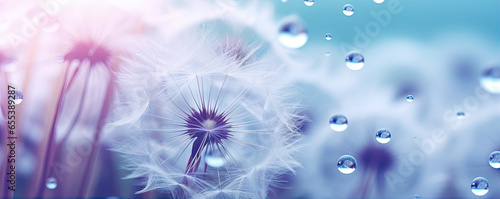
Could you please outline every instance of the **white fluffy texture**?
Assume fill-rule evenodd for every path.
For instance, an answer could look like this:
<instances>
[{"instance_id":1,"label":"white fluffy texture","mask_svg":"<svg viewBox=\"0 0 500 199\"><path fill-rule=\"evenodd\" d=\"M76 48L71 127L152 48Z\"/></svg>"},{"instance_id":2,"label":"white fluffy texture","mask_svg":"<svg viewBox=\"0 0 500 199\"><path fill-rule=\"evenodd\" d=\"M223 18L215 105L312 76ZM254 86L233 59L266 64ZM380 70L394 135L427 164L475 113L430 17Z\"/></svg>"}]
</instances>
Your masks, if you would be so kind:
<instances>
[{"instance_id":1,"label":"white fluffy texture","mask_svg":"<svg viewBox=\"0 0 500 199\"><path fill-rule=\"evenodd\" d=\"M213 30L218 26L208 25L186 30L173 39L148 50L139 50L136 57L127 61L128 67L118 75L120 90L116 115L120 118L114 124L135 128L118 134L130 138L123 144L117 143L114 150L122 153L128 163L126 167L131 173L128 178L146 177L145 188L138 193L159 189L167 191L175 197L187 196L194 198L266 198L270 187L279 180L277 176L286 173L293 173L295 168L301 165L294 159L300 148L298 143L300 136L296 131L301 119L296 113L301 106L289 101L293 96L283 79L283 61L277 60L273 51L269 51L265 42L256 43L247 38L241 38L242 34L235 31L222 36ZM230 138L223 139L219 149L223 154L225 165L218 168L208 167L205 174L204 158L205 151L201 151L202 157L196 175L186 175L186 168L191 152L193 139L184 133L188 130L183 119L191 109L199 106L217 107L218 113L228 113L227 117L230 124ZM181 183L185 177L188 185Z\"/></svg>"}]
</instances>

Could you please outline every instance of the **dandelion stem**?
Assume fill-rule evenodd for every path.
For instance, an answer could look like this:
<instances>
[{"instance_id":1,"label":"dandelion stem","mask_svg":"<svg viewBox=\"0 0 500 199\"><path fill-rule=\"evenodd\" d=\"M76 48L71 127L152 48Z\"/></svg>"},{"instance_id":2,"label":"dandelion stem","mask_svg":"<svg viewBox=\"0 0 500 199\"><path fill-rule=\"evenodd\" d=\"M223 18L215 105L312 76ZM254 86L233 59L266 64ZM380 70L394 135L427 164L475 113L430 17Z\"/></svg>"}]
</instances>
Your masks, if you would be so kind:
<instances>
[{"instance_id":1,"label":"dandelion stem","mask_svg":"<svg viewBox=\"0 0 500 199\"><path fill-rule=\"evenodd\" d=\"M106 89L104 101L100 115L99 121L97 125L96 130L94 137L93 144L89 158L86 163L84 169L82 182L81 182L79 191L77 193L77 197L85 197L87 191L89 186L88 186L90 178L92 175L92 169L98 152L100 148L100 143L101 133L105 123L108 114L112 104L113 93L115 84L114 85L115 79L114 73L113 75L111 71L109 71L110 75L110 78Z\"/></svg>"},{"instance_id":2,"label":"dandelion stem","mask_svg":"<svg viewBox=\"0 0 500 199\"><path fill-rule=\"evenodd\" d=\"M84 100L86 96L87 92L88 82L89 82L91 71L89 66L88 69L88 73L87 73L83 89L83 92L80 98L79 104L78 108L76 112L76 115L72 121L69 128L63 138L60 142L59 146L56 148L59 149L63 146L70 134L73 130L76 125L76 123L79 119L82 114L82 109L84 104ZM68 90L72 84L71 83L75 76L76 72L75 72L68 85Z\"/></svg>"},{"instance_id":3,"label":"dandelion stem","mask_svg":"<svg viewBox=\"0 0 500 199\"><path fill-rule=\"evenodd\" d=\"M65 71L62 87L58 100L56 107L56 110L47 142L46 146L43 160L41 177L40 177L38 185L37 197L39 198L43 197L45 189L44 182L48 177L54 154L54 148L56 129L57 122L63 106L64 100L67 90L68 85L67 85L67 78L70 68L69 69L70 63L68 63L68 66ZM81 66L81 62L77 67L77 70Z\"/></svg>"}]
</instances>

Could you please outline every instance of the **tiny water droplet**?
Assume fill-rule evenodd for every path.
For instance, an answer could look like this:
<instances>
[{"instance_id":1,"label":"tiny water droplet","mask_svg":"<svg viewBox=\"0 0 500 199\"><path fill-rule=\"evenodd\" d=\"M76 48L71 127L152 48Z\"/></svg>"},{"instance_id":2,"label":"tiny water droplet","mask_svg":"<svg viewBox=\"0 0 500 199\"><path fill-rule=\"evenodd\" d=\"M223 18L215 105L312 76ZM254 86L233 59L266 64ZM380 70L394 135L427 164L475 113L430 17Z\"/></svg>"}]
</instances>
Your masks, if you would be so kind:
<instances>
[{"instance_id":1,"label":"tiny water droplet","mask_svg":"<svg viewBox=\"0 0 500 199\"><path fill-rule=\"evenodd\" d=\"M328 40L331 40L333 37L331 33L327 33L325 37L327 41Z\"/></svg>"},{"instance_id":2,"label":"tiny water droplet","mask_svg":"<svg viewBox=\"0 0 500 199\"><path fill-rule=\"evenodd\" d=\"M16 89L14 95L13 93L14 99L14 101L13 99L15 105L16 105L20 104L23 100L23 93L21 91L17 90Z\"/></svg>"},{"instance_id":3,"label":"tiny water droplet","mask_svg":"<svg viewBox=\"0 0 500 199\"><path fill-rule=\"evenodd\" d=\"M384 144L389 142L391 138L391 134L388 130L384 129L381 129L376 132L376 140L380 143Z\"/></svg>"},{"instance_id":4,"label":"tiny water droplet","mask_svg":"<svg viewBox=\"0 0 500 199\"><path fill-rule=\"evenodd\" d=\"M386 0L374 0L375 3L379 4L384 2Z\"/></svg>"},{"instance_id":5,"label":"tiny water droplet","mask_svg":"<svg viewBox=\"0 0 500 199\"><path fill-rule=\"evenodd\" d=\"M224 160L222 154L218 149L216 146L209 146L208 148L207 146L207 151L205 155L205 162L208 166L217 168L220 167L224 166Z\"/></svg>"},{"instance_id":6,"label":"tiny water droplet","mask_svg":"<svg viewBox=\"0 0 500 199\"><path fill-rule=\"evenodd\" d=\"M406 99L408 103L409 102L413 102L414 101L414 97L412 95L408 95Z\"/></svg>"},{"instance_id":7,"label":"tiny water droplet","mask_svg":"<svg viewBox=\"0 0 500 199\"><path fill-rule=\"evenodd\" d=\"M364 58L362 54L356 52L352 52L348 54L345 59L346 65L349 69L354 70L359 70L363 68L364 66Z\"/></svg>"},{"instance_id":8,"label":"tiny water droplet","mask_svg":"<svg viewBox=\"0 0 500 199\"><path fill-rule=\"evenodd\" d=\"M500 67L493 67L484 71L480 79L481 86L487 91L491 93L498 94L500 93Z\"/></svg>"},{"instance_id":9,"label":"tiny water droplet","mask_svg":"<svg viewBox=\"0 0 500 199\"><path fill-rule=\"evenodd\" d=\"M286 0L281 0L281 2L286 3L288 1Z\"/></svg>"},{"instance_id":10,"label":"tiny water droplet","mask_svg":"<svg viewBox=\"0 0 500 199\"><path fill-rule=\"evenodd\" d=\"M304 0L304 4L307 6L312 6L314 4L314 0Z\"/></svg>"},{"instance_id":11,"label":"tiny water droplet","mask_svg":"<svg viewBox=\"0 0 500 199\"><path fill-rule=\"evenodd\" d=\"M500 151L495 151L491 153L489 157L489 162L490 166L496 169L499 169L500 167Z\"/></svg>"},{"instance_id":12,"label":"tiny water droplet","mask_svg":"<svg viewBox=\"0 0 500 199\"><path fill-rule=\"evenodd\" d=\"M343 115L336 115L332 117L331 116L329 123L331 129L335 131L340 132L345 131L348 126L348 122L347 118Z\"/></svg>"},{"instance_id":13,"label":"tiny water droplet","mask_svg":"<svg viewBox=\"0 0 500 199\"><path fill-rule=\"evenodd\" d=\"M290 48L299 48L305 45L308 40L308 34L306 29L305 26L300 23L296 22L290 22L283 25L280 30L278 37L279 42L284 46Z\"/></svg>"},{"instance_id":14,"label":"tiny water droplet","mask_svg":"<svg viewBox=\"0 0 500 199\"><path fill-rule=\"evenodd\" d=\"M346 4L345 6L344 4L343 10L343 14L346 16L352 16L354 13L354 7L350 4Z\"/></svg>"},{"instance_id":15,"label":"tiny water droplet","mask_svg":"<svg viewBox=\"0 0 500 199\"><path fill-rule=\"evenodd\" d=\"M421 199L421 196L419 194L415 194L417 195L414 195L414 199Z\"/></svg>"},{"instance_id":16,"label":"tiny water droplet","mask_svg":"<svg viewBox=\"0 0 500 199\"><path fill-rule=\"evenodd\" d=\"M332 54L329 52L325 52L325 56L330 56Z\"/></svg>"},{"instance_id":17,"label":"tiny water droplet","mask_svg":"<svg viewBox=\"0 0 500 199\"><path fill-rule=\"evenodd\" d=\"M465 117L465 113L461 111L457 112L457 118L460 119L464 119Z\"/></svg>"},{"instance_id":18,"label":"tiny water droplet","mask_svg":"<svg viewBox=\"0 0 500 199\"><path fill-rule=\"evenodd\" d=\"M59 56L57 57L56 58L56 62L61 63L63 63L65 60L64 56Z\"/></svg>"},{"instance_id":19,"label":"tiny water droplet","mask_svg":"<svg viewBox=\"0 0 500 199\"><path fill-rule=\"evenodd\" d=\"M471 190L474 194L478 196L482 196L486 194L489 190L489 183L486 178L480 177L476 177L471 183Z\"/></svg>"},{"instance_id":20,"label":"tiny water droplet","mask_svg":"<svg viewBox=\"0 0 500 199\"><path fill-rule=\"evenodd\" d=\"M344 155L340 157L337 162L337 166L339 171L344 174L349 174L354 172L356 168L357 164L356 160L353 156L349 155Z\"/></svg>"},{"instance_id":21,"label":"tiny water droplet","mask_svg":"<svg viewBox=\"0 0 500 199\"><path fill-rule=\"evenodd\" d=\"M46 187L49 189L55 189L57 186L57 180L53 177L51 177L47 179L46 183Z\"/></svg>"}]
</instances>

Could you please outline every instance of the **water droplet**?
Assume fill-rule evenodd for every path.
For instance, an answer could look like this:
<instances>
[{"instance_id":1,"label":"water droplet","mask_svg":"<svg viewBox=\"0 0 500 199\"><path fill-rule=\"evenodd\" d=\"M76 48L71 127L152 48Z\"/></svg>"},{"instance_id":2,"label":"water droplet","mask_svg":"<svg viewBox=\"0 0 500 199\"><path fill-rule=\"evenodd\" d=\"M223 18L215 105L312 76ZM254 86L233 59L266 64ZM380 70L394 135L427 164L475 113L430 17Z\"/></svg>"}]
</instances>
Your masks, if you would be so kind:
<instances>
[{"instance_id":1,"label":"water droplet","mask_svg":"<svg viewBox=\"0 0 500 199\"><path fill-rule=\"evenodd\" d=\"M354 13L354 9L352 5L350 4L346 4L345 6L344 4L343 10L343 14L347 16L352 16Z\"/></svg>"},{"instance_id":2,"label":"water droplet","mask_svg":"<svg viewBox=\"0 0 500 199\"><path fill-rule=\"evenodd\" d=\"M417 195L414 195L414 199L421 199L421 196L419 194L415 194ZM383 2L383 1L382 0L382 2Z\"/></svg>"},{"instance_id":3,"label":"water droplet","mask_svg":"<svg viewBox=\"0 0 500 199\"><path fill-rule=\"evenodd\" d=\"M345 59L346 65L349 69L354 70L359 70L363 68L364 64L364 58L362 54L356 52L352 52L348 54Z\"/></svg>"},{"instance_id":4,"label":"water droplet","mask_svg":"<svg viewBox=\"0 0 500 199\"><path fill-rule=\"evenodd\" d=\"M478 196L482 196L484 195L488 192L489 186L489 182L484 178L482 177L478 177L474 179L471 184L471 190L474 194Z\"/></svg>"},{"instance_id":5,"label":"water droplet","mask_svg":"<svg viewBox=\"0 0 500 199\"><path fill-rule=\"evenodd\" d=\"M336 115L332 117L331 117L329 122L330 126L331 129L335 131L340 132L344 131L348 126L348 122L347 118L343 115Z\"/></svg>"},{"instance_id":6,"label":"water droplet","mask_svg":"<svg viewBox=\"0 0 500 199\"><path fill-rule=\"evenodd\" d=\"M307 6L312 6L314 4L314 0L304 0L304 4Z\"/></svg>"},{"instance_id":7,"label":"water droplet","mask_svg":"<svg viewBox=\"0 0 500 199\"><path fill-rule=\"evenodd\" d=\"M344 155L340 157L337 163L338 170L342 173L345 174L349 174L354 172L356 168L357 164L356 159L352 156L348 155Z\"/></svg>"},{"instance_id":8,"label":"water droplet","mask_svg":"<svg viewBox=\"0 0 500 199\"><path fill-rule=\"evenodd\" d=\"M413 102L414 101L414 97L412 95L408 95L406 99L408 103L409 102Z\"/></svg>"},{"instance_id":9,"label":"water droplet","mask_svg":"<svg viewBox=\"0 0 500 199\"><path fill-rule=\"evenodd\" d=\"M500 92L500 67L493 67L484 71L480 79L481 86L487 91L491 93L494 93L499 94Z\"/></svg>"},{"instance_id":10,"label":"water droplet","mask_svg":"<svg viewBox=\"0 0 500 199\"><path fill-rule=\"evenodd\" d=\"M60 56L56 57L56 62L61 63L63 63L65 61L65 57L63 56Z\"/></svg>"},{"instance_id":11,"label":"water droplet","mask_svg":"<svg viewBox=\"0 0 500 199\"><path fill-rule=\"evenodd\" d=\"M290 22L283 25L280 30L278 38L279 42L284 46L290 48L299 48L305 45L308 40L308 35L305 26L300 23L294 22Z\"/></svg>"},{"instance_id":12,"label":"water droplet","mask_svg":"<svg viewBox=\"0 0 500 199\"><path fill-rule=\"evenodd\" d=\"M281 2L286 3L288 1L286 0L281 0Z\"/></svg>"},{"instance_id":13,"label":"water droplet","mask_svg":"<svg viewBox=\"0 0 500 199\"><path fill-rule=\"evenodd\" d=\"M384 2L386 0L374 0L375 3L379 4Z\"/></svg>"},{"instance_id":14,"label":"water droplet","mask_svg":"<svg viewBox=\"0 0 500 199\"><path fill-rule=\"evenodd\" d=\"M328 40L331 40L333 37L331 33L327 33L325 37L327 41Z\"/></svg>"},{"instance_id":15,"label":"water droplet","mask_svg":"<svg viewBox=\"0 0 500 199\"><path fill-rule=\"evenodd\" d=\"M391 134L388 130L382 129L381 129L376 132L376 140L380 143L384 144L389 142L391 138Z\"/></svg>"},{"instance_id":16,"label":"water droplet","mask_svg":"<svg viewBox=\"0 0 500 199\"><path fill-rule=\"evenodd\" d=\"M21 91L17 90L15 90L15 92L13 96L14 96L14 100L13 100L15 105L16 105L20 104L23 100L23 93ZM11 97L10 99L12 99Z\"/></svg>"},{"instance_id":17,"label":"water droplet","mask_svg":"<svg viewBox=\"0 0 500 199\"><path fill-rule=\"evenodd\" d=\"M329 52L325 52L325 56L330 56L332 54Z\"/></svg>"},{"instance_id":18,"label":"water droplet","mask_svg":"<svg viewBox=\"0 0 500 199\"><path fill-rule=\"evenodd\" d=\"M500 151L495 151L491 153L489 157L489 162L490 166L496 169L499 169L500 167Z\"/></svg>"},{"instance_id":19,"label":"water droplet","mask_svg":"<svg viewBox=\"0 0 500 199\"><path fill-rule=\"evenodd\" d=\"M220 167L224 166L224 160L222 154L216 146L209 146L205 155L205 162L208 166L217 168Z\"/></svg>"},{"instance_id":20,"label":"water droplet","mask_svg":"<svg viewBox=\"0 0 500 199\"><path fill-rule=\"evenodd\" d=\"M47 179L46 183L46 187L49 189L55 189L57 186L57 180L53 177L51 177Z\"/></svg>"},{"instance_id":21,"label":"water droplet","mask_svg":"<svg viewBox=\"0 0 500 199\"><path fill-rule=\"evenodd\" d=\"M465 113L461 111L457 112L457 118L460 119L464 119L465 117Z\"/></svg>"}]
</instances>

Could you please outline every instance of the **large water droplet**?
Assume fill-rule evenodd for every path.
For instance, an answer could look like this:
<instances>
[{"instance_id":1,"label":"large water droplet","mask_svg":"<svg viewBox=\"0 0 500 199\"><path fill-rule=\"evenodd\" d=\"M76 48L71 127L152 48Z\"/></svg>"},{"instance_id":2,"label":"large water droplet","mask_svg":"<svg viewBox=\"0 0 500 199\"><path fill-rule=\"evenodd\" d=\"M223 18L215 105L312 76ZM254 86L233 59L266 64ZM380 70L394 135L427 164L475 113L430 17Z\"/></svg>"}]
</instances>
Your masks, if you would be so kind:
<instances>
[{"instance_id":1,"label":"large water droplet","mask_svg":"<svg viewBox=\"0 0 500 199\"><path fill-rule=\"evenodd\" d=\"M465 117L465 113L463 111L459 111L458 113L457 111L457 118L460 119L464 119Z\"/></svg>"},{"instance_id":2,"label":"large water droplet","mask_svg":"<svg viewBox=\"0 0 500 199\"><path fill-rule=\"evenodd\" d=\"M303 24L295 22L290 22L283 25L280 30L278 37L279 42L284 46L290 48L299 48L305 45L308 40L308 37L307 30Z\"/></svg>"},{"instance_id":3,"label":"large water droplet","mask_svg":"<svg viewBox=\"0 0 500 199\"><path fill-rule=\"evenodd\" d=\"M384 2L386 0L374 0L374 2L379 4Z\"/></svg>"},{"instance_id":4,"label":"large water droplet","mask_svg":"<svg viewBox=\"0 0 500 199\"><path fill-rule=\"evenodd\" d=\"M471 190L474 194L478 196L482 196L484 195L488 192L489 186L489 182L484 178L482 177L478 177L474 179L471 184Z\"/></svg>"},{"instance_id":5,"label":"large water droplet","mask_svg":"<svg viewBox=\"0 0 500 199\"><path fill-rule=\"evenodd\" d=\"M346 65L349 69L354 70L359 70L363 68L364 64L364 58L362 54L356 52L352 52L348 54L345 59Z\"/></svg>"},{"instance_id":6,"label":"large water droplet","mask_svg":"<svg viewBox=\"0 0 500 199\"><path fill-rule=\"evenodd\" d=\"M493 67L484 71L480 79L481 86L487 91L491 93L496 93L496 94L500 93L500 67Z\"/></svg>"},{"instance_id":7,"label":"large water droplet","mask_svg":"<svg viewBox=\"0 0 500 199\"><path fill-rule=\"evenodd\" d=\"M354 13L354 7L350 4L346 4L345 6L344 4L343 10L343 14L347 16L352 16Z\"/></svg>"},{"instance_id":8,"label":"large water droplet","mask_svg":"<svg viewBox=\"0 0 500 199\"><path fill-rule=\"evenodd\" d=\"M23 100L23 93L21 91L17 90L15 90L15 92L13 96L14 96L14 100L13 100L15 105L16 105L20 104ZM12 99L11 97L10 99Z\"/></svg>"},{"instance_id":9,"label":"large water droplet","mask_svg":"<svg viewBox=\"0 0 500 199\"><path fill-rule=\"evenodd\" d=\"M51 177L47 179L46 183L46 187L49 189L55 189L57 186L57 180L53 177Z\"/></svg>"},{"instance_id":10,"label":"large water droplet","mask_svg":"<svg viewBox=\"0 0 500 199\"><path fill-rule=\"evenodd\" d=\"M343 115L336 115L332 117L331 116L329 123L331 129L335 131L340 132L344 131L348 126L348 122L347 118Z\"/></svg>"},{"instance_id":11,"label":"large water droplet","mask_svg":"<svg viewBox=\"0 0 500 199\"><path fill-rule=\"evenodd\" d=\"M408 95L406 99L408 103L409 102L413 102L414 100L414 99L413 95Z\"/></svg>"},{"instance_id":12,"label":"large water droplet","mask_svg":"<svg viewBox=\"0 0 500 199\"><path fill-rule=\"evenodd\" d=\"M219 151L217 147L213 146L212 147L208 147L205 156L205 162L208 166L217 168L220 167L224 166L224 161L222 153Z\"/></svg>"},{"instance_id":13,"label":"large water droplet","mask_svg":"<svg viewBox=\"0 0 500 199\"><path fill-rule=\"evenodd\" d=\"M356 168L357 164L356 159L352 156L348 155L344 155L340 157L337 163L338 170L342 173L345 174L349 174L354 172Z\"/></svg>"},{"instance_id":14,"label":"large water droplet","mask_svg":"<svg viewBox=\"0 0 500 199\"><path fill-rule=\"evenodd\" d=\"M499 169L500 167L500 151L495 151L491 153L489 157L489 162L490 166L496 169Z\"/></svg>"},{"instance_id":15,"label":"large water droplet","mask_svg":"<svg viewBox=\"0 0 500 199\"><path fill-rule=\"evenodd\" d=\"M312 6L314 4L314 0L304 0L304 4L308 6Z\"/></svg>"},{"instance_id":16,"label":"large water droplet","mask_svg":"<svg viewBox=\"0 0 500 199\"><path fill-rule=\"evenodd\" d=\"M327 33L325 37L327 41L328 40L331 40L333 37L331 33Z\"/></svg>"},{"instance_id":17,"label":"large water droplet","mask_svg":"<svg viewBox=\"0 0 500 199\"><path fill-rule=\"evenodd\" d=\"M384 144L389 142L391 138L391 134L388 130L384 129L381 129L376 132L376 140L380 143Z\"/></svg>"}]
</instances>

